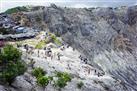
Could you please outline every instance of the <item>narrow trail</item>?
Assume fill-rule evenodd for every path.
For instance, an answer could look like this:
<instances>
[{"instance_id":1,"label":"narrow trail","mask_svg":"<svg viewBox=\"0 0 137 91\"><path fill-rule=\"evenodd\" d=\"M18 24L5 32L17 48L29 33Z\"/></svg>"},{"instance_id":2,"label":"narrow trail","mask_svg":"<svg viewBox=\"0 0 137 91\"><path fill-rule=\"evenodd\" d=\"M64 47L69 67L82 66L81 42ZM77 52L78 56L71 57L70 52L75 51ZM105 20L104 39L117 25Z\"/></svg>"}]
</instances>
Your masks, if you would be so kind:
<instances>
[{"instance_id":1,"label":"narrow trail","mask_svg":"<svg viewBox=\"0 0 137 91\"><path fill-rule=\"evenodd\" d=\"M34 67L40 67L44 69L48 74L51 74L55 72L55 71L66 72L70 73L81 78L85 78L87 79L96 77L94 78L100 78L97 75L97 73L95 73L96 68L95 68L90 65L86 64L79 58L80 54L77 50L73 50L73 48L69 47L70 48L65 48L63 51L58 48L51 48L53 56L53 58L49 57L45 58L45 56L44 51L46 50L39 50L39 57L38 54L38 49L33 49L33 54L26 54L26 53L25 49L21 48L19 49L21 49L23 53L23 57L22 58L27 61L25 62L28 63L30 62L30 59L33 59L35 62ZM55 54L59 53L63 56L61 56L59 61L57 58L57 55ZM105 76L101 76L102 79L102 77L107 77Z\"/></svg>"}]
</instances>

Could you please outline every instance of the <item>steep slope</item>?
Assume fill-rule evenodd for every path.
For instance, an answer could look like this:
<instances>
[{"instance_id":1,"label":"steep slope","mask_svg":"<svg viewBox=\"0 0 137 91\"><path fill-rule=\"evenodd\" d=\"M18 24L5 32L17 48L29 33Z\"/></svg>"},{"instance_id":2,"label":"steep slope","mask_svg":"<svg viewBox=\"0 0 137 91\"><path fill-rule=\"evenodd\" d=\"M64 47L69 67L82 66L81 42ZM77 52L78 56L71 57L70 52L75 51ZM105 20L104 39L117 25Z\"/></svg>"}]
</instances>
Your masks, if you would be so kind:
<instances>
[{"instance_id":1,"label":"steep slope","mask_svg":"<svg viewBox=\"0 0 137 91\"><path fill-rule=\"evenodd\" d=\"M33 15L29 17L32 18L39 16L35 14L37 13L43 16L42 19L46 24L51 32L53 32L57 35L62 37L65 41L73 47L80 51L84 56L88 58L88 63L96 67L115 78L120 80L122 85L123 85L124 90L122 91L136 91L137 89L137 82L136 84L137 78L137 69L136 71L137 65L137 58L136 60L137 52L137 34L136 36L137 30L137 6L130 7L110 8L81 8L77 9L71 8L61 8L54 5L51 6L40 10L38 11L41 13L35 12L31 12Z\"/></svg>"},{"instance_id":2,"label":"steep slope","mask_svg":"<svg viewBox=\"0 0 137 91\"><path fill-rule=\"evenodd\" d=\"M37 28L41 30L47 30L54 33L58 36L62 37L64 41L74 48L81 52L82 56L87 58L88 60L86 65L90 65L95 68L100 70L101 72L105 73L105 76L97 78L95 81L99 79L97 83L92 81L94 81L94 76L90 76L88 77L92 79L91 82L90 82L87 75L86 74L85 79L87 79L85 83L94 83L92 84L86 84L87 86L84 91L91 91L91 89L97 91L137 91L137 35L137 6L128 7L110 8L112 7L104 8L77 8L79 9L71 8L65 8L57 7L57 6L53 4L49 7L43 7L35 10L35 9L29 12L22 12L28 17L25 17L32 27ZM73 54L74 58L68 57L68 55L65 50L63 54L71 61L78 65L79 61L74 52L71 55ZM34 59L36 59L38 66L42 65L38 63L42 62L46 65L50 65L50 61L48 62L38 61L40 59L34 57ZM74 90L75 91L75 87L71 87L74 83L77 80L73 80L75 81L67 87L66 91ZM56 69L59 71L65 66L62 66L62 68L58 68L59 65L58 64ZM16 79L21 82L22 80L25 81L21 76L21 81L20 81L20 77ZM79 75L80 76L82 76L82 69ZM0 86L0 88L5 89L4 87ZM77 69L80 67L78 66L75 68ZM104 78L107 74L108 77ZM24 86L23 84L24 88L26 88L25 84ZM74 69L73 64L72 67ZM24 75L23 78L25 78ZM46 67L49 68L51 67ZM16 87L16 82L15 85Z\"/></svg>"}]
</instances>

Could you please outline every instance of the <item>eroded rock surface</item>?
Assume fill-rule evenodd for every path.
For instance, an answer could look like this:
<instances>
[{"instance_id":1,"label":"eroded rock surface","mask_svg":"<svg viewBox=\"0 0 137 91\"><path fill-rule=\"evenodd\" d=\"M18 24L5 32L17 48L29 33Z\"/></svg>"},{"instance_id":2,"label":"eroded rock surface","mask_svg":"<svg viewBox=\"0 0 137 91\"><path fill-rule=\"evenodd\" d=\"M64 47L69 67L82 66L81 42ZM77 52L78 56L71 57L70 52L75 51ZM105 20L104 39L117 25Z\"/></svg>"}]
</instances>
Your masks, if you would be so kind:
<instances>
[{"instance_id":1,"label":"eroded rock surface","mask_svg":"<svg viewBox=\"0 0 137 91\"><path fill-rule=\"evenodd\" d=\"M75 82L79 80L77 78L73 79L72 82L67 85L63 90L64 91L120 91L137 91L137 55L137 6L128 7L112 8L82 8L78 9L72 8L61 8L54 5L51 6L47 7L46 7L36 11L28 12L26 13L33 23L34 27L40 27L41 29L46 27L49 31L53 32L57 35L62 37L65 42L69 44L74 48L78 50L83 55L88 58L88 64L86 65L89 65L105 73L105 76L99 77L92 75L87 76L89 75L84 76L79 73L85 73L83 72L78 72L80 77L80 78L84 78L85 88L84 88L80 90L74 87L76 86ZM60 63L54 64L56 61L53 63L49 61L46 61L42 58L37 58L34 53L34 55L30 56L36 60L36 62L35 67L40 66L44 68L44 70L45 70L51 74L53 69L49 66L55 65L56 70L61 71L67 70L64 66L58 66L61 65ZM69 59L66 59L75 63L76 62L77 65L79 61L75 57L69 56L69 58L67 54L63 54ZM75 70L71 71L68 70L69 73L74 74L76 77L76 73ZM35 19L39 17L41 17L40 19L40 23L38 24ZM48 91L53 90L52 86L48 85L50 86L47 87ZM40 88L36 86L35 89L37 91L42 91L41 88ZM78 65L76 69L77 72L79 67ZM75 69L74 65L73 63L72 68ZM77 60L77 61L74 61L73 59ZM30 90L32 85L30 86Z\"/></svg>"},{"instance_id":2,"label":"eroded rock surface","mask_svg":"<svg viewBox=\"0 0 137 91\"><path fill-rule=\"evenodd\" d=\"M135 91L137 90L136 75L137 72L136 67L136 56L137 38L136 40L137 26L137 22L136 24L137 19L137 15L136 9L137 11L137 6L128 7L114 8L101 8L91 9L93 8L85 9L64 8L56 7L51 7L53 6L43 9L44 15L44 20L47 24L49 28L50 31L62 36L64 40L68 43L73 47L77 49L87 57L88 57L89 61L88 63L102 70L108 74L112 75L115 79L119 79L121 81L122 87L120 88L124 88L120 91ZM118 91L115 88L114 91Z\"/></svg>"}]
</instances>

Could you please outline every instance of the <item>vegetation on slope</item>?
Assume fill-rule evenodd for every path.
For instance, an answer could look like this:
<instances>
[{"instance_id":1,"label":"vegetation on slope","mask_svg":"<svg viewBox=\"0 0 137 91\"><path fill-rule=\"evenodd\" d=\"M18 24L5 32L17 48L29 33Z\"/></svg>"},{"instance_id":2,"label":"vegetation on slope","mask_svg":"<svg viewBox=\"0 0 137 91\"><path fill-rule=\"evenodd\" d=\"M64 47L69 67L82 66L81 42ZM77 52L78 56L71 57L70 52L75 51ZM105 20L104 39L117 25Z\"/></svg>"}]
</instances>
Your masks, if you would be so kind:
<instances>
[{"instance_id":1,"label":"vegetation on slope","mask_svg":"<svg viewBox=\"0 0 137 91\"><path fill-rule=\"evenodd\" d=\"M38 43L35 47L37 49L41 49L45 46L43 45L46 45L46 42L44 40L39 42Z\"/></svg>"},{"instance_id":2,"label":"vegetation on slope","mask_svg":"<svg viewBox=\"0 0 137 91\"><path fill-rule=\"evenodd\" d=\"M54 81L55 88L56 87L60 88L58 89L64 88L67 84L67 82L70 82L72 78L71 75L65 72L57 72L56 74L56 78L57 76L58 80Z\"/></svg>"},{"instance_id":3,"label":"vegetation on slope","mask_svg":"<svg viewBox=\"0 0 137 91\"><path fill-rule=\"evenodd\" d=\"M45 75L45 73L43 69L39 67L34 69L33 69L32 73L34 77L35 76L37 78Z\"/></svg>"},{"instance_id":4,"label":"vegetation on slope","mask_svg":"<svg viewBox=\"0 0 137 91\"><path fill-rule=\"evenodd\" d=\"M37 79L38 86L39 85L43 87L47 86L48 85L50 80L48 76L42 76L38 78Z\"/></svg>"},{"instance_id":5,"label":"vegetation on slope","mask_svg":"<svg viewBox=\"0 0 137 91\"><path fill-rule=\"evenodd\" d=\"M24 6L20 7L19 5L18 7L12 8L5 11L6 14L10 14L19 12L24 11L28 11L28 9Z\"/></svg>"},{"instance_id":6,"label":"vegetation on slope","mask_svg":"<svg viewBox=\"0 0 137 91\"><path fill-rule=\"evenodd\" d=\"M24 73L26 69L25 64L21 62L21 54L22 54L19 50L15 48L11 45L6 45L5 47L1 49L0 60L0 76L1 80L0 78L0 83L8 83L10 85L12 83L16 76L20 75Z\"/></svg>"},{"instance_id":7,"label":"vegetation on slope","mask_svg":"<svg viewBox=\"0 0 137 91\"><path fill-rule=\"evenodd\" d=\"M54 43L55 43L55 44L60 46L61 45L61 41L56 37L57 36L51 33L49 33L49 35L47 37L46 36L44 40L39 41L35 47L36 49L40 49L44 48L45 45L51 42Z\"/></svg>"},{"instance_id":8,"label":"vegetation on slope","mask_svg":"<svg viewBox=\"0 0 137 91\"><path fill-rule=\"evenodd\" d=\"M58 45L61 45L61 41L53 34L50 35L50 36L53 42Z\"/></svg>"},{"instance_id":9,"label":"vegetation on slope","mask_svg":"<svg viewBox=\"0 0 137 91\"><path fill-rule=\"evenodd\" d=\"M44 70L41 68L35 68L35 70L34 68L32 72L33 76L35 76L37 80L37 84L40 86L45 87L46 86L51 82L53 82L53 85L59 89L64 88L67 84L67 83L71 81L72 78L71 75L65 72L56 72L54 76L47 76L45 71L44 73ZM56 80L52 78L58 78Z\"/></svg>"}]
</instances>

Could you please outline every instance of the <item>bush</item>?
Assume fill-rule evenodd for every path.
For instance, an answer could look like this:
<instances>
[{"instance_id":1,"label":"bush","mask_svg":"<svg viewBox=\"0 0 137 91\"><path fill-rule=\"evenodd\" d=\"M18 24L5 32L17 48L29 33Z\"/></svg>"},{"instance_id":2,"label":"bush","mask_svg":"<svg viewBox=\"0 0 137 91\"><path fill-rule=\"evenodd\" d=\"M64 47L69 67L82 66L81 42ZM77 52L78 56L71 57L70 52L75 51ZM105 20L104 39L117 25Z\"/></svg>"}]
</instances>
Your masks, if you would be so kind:
<instances>
[{"instance_id":1,"label":"bush","mask_svg":"<svg viewBox=\"0 0 137 91\"><path fill-rule=\"evenodd\" d=\"M71 77L68 73L64 72L57 72L56 75L57 78L58 76L58 80L54 81L54 84L56 87L63 88L68 84L66 83L71 81Z\"/></svg>"},{"instance_id":2,"label":"bush","mask_svg":"<svg viewBox=\"0 0 137 91\"><path fill-rule=\"evenodd\" d=\"M5 84L7 81L10 85L12 83L16 76L23 74L25 72L26 68L24 64L20 62L15 63L11 62L10 64L9 62L6 68L7 69L4 69L2 73L1 78L4 78L2 80Z\"/></svg>"},{"instance_id":3,"label":"bush","mask_svg":"<svg viewBox=\"0 0 137 91\"><path fill-rule=\"evenodd\" d=\"M72 78L68 73L64 72L57 72L56 75L58 78L62 78L67 82L71 81L71 77Z\"/></svg>"},{"instance_id":4,"label":"bush","mask_svg":"<svg viewBox=\"0 0 137 91\"><path fill-rule=\"evenodd\" d=\"M14 79L18 74L18 70L16 66L18 65L12 63L8 63L6 67L7 68L4 68L3 72L2 70L2 75L1 76L2 80L4 83L8 82L9 84L12 83L12 82Z\"/></svg>"},{"instance_id":5,"label":"bush","mask_svg":"<svg viewBox=\"0 0 137 91\"><path fill-rule=\"evenodd\" d=\"M84 84L81 80L78 84L77 82L77 86L80 90L83 86Z\"/></svg>"},{"instance_id":6,"label":"bush","mask_svg":"<svg viewBox=\"0 0 137 91\"><path fill-rule=\"evenodd\" d=\"M53 80L53 77L51 76L43 76L46 74L43 69L39 67L40 68L35 68L32 72L32 73L37 79L37 84L43 87L49 85L47 84Z\"/></svg>"},{"instance_id":7,"label":"bush","mask_svg":"<svg viewBox=\"0 0 137 91\"><path fill-rule=\"evenodd\" d=\"M21 62L16 62L16 66L18 70L18 75L20 75L24 73L27 69L27 66L26 68L25 63Z\"/></svg>"},{"instance_id":8,"label":"bush","mask_svg":"<svg viewBox=\"0 0 137 91\"><path fill-rule=\"evenodd\" d=\"M15 77L24 73L26 69L26 68L25 64L20 61L21 59L21 52L19 52L19 50L15 48L11 45L7 45L3 48L2 48L0 56L1 63L0 66L0 70L3 70L1 71L0 72L0 82L7 83L11 84L15 78Z\"/></svg>"},{"instance_id":9,"label":"bush","mask_svg":"<svg viewBox=\"0 0 137 91\"><path fill-rule=\"evenodd\" d=\"M38 77L37 80L38 85L43 86L41 87L47 86L50 80L47 76L40 76L42 77Z\"/></svg>"},{"instance_id":10,"label":"bush","mask_svg":"<svg viewBox=\"0 0 137 91\"><path fill-rule=\"evenodd\" d=\"M16 48L15 48L11 45L6 45L2 50L0 56L0 61L1 59L3 63L8 63L10 61L14 61L15 62L21 59L21 57L22 53Z\"/></svg>"},{"instance_id":11,"label":"bush","mask_svg":"<svg viewBox=\"0 0 137 91\"><path fill-rule=\"evenodd\" d=\"M35 68L32 72L33 75L37 78L45 75L45 73L43 69L39 67L40 68Z\"/></svg>"},{"instance_id":12,"label":"bush","mask_svg":"<svg viewBox=\"0 0 137 91\"><path fill-rule=\"evenodd\" d=\"M67 85L67 83L63 78L59 78L58 80L54 82L54 84L56 87L63 88Z\"/></svg>"}]
</instances>

